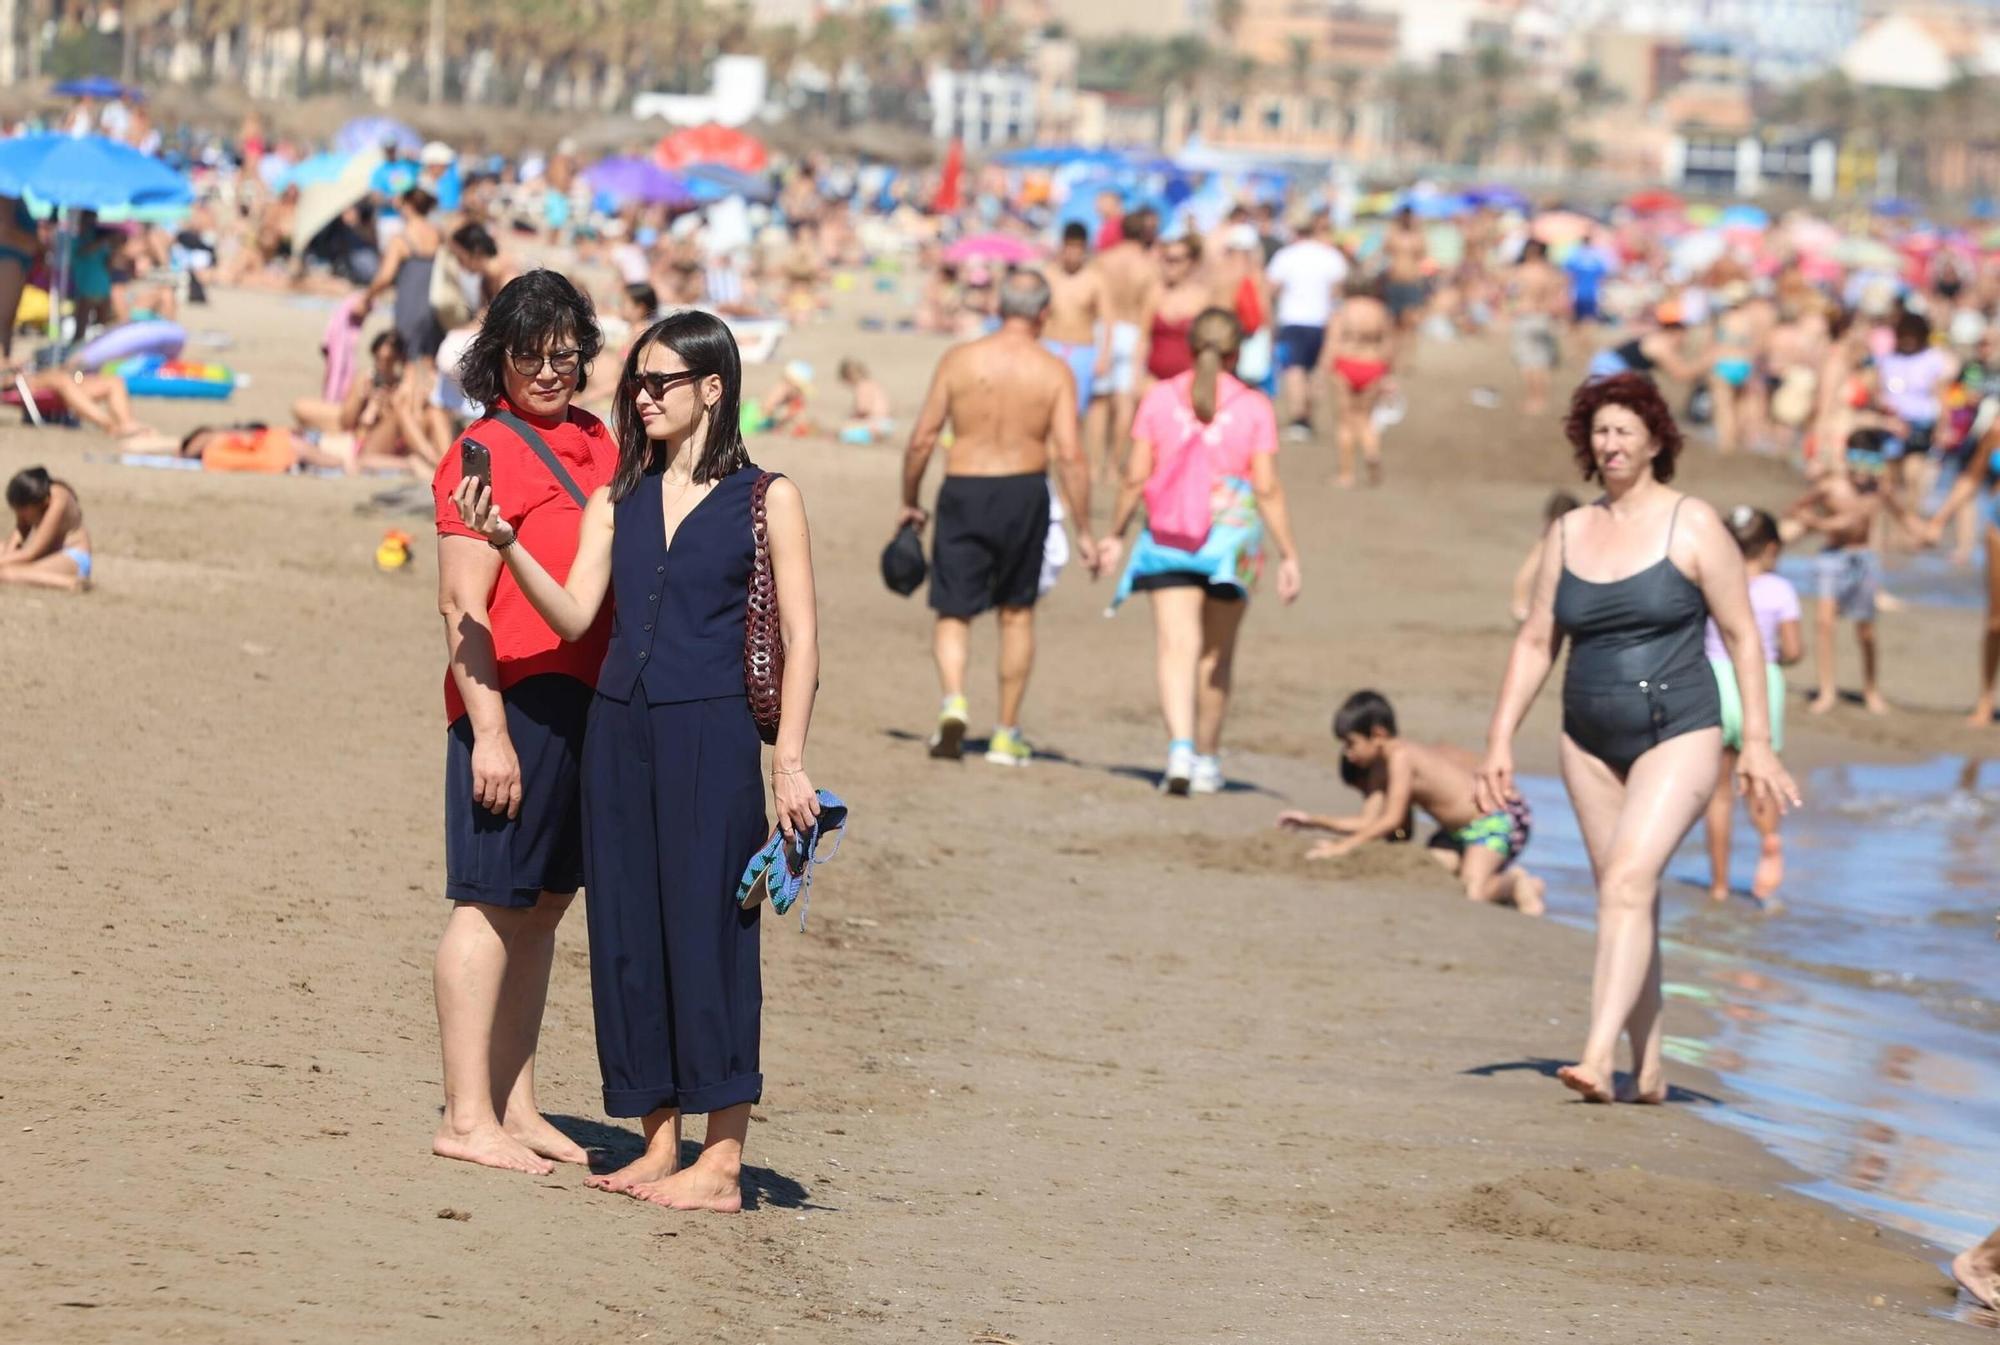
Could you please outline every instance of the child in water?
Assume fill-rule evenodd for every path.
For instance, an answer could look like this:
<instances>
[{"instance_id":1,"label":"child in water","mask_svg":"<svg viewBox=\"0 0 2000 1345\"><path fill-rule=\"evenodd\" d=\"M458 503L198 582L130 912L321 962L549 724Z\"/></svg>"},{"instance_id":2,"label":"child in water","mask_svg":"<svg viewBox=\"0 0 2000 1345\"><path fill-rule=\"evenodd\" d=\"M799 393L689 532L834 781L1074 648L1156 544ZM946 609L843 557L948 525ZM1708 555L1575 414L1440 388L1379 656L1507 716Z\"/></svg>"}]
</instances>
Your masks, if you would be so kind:
<instances>
[{"instance_id":1,"label":"child in water","mask_svg":"<svg viewBox=\"0 0 2000 1345\"><path fill-rule=\"evenodd\" d=\"M1418 743L1399 736L1393 707L1376 691L1359 691L1350 696L1335 715L1334 734L1342 743L1345 762L1356 770L1365 802L1359 815L1339 818L1286 810L1277 819L1279 827L1330 831L1344 838L1317 842L1305 856L1312 860L1345 856L1369 842L1391 840L1407 826L1412 806L1420 807L1440 825L1428 844L1437 861L1458 877L1469 900L1514 906L1529 916L1543 914L1545 883L1516 864L1530 837L1532 817L1525 800L1515 800L1502 811L1482 815L1473 802L1478 759L1474 754L1453 746Z\"/></svg>"},{"instance_id":2,"label":"child in water","mask_svg":"<svg viewBox=\"0 0 2000 1345\"><path fill-rule=\"evenodd\" d=\"M1772 750L1782 751L1785 686L1782 668L1797 663L1803 656L1800 598L1792 583L1774 572L1782 549L1777 520L1765 511L1741 505L1728 515L1727 525L1746 559L1750 602L1766 660ZM1708 846L1712 865L1711 896L1718 901L1728 898L1730 837L1735 803L1733 791L1736 758L1742 747L1742 704L1734 668L1715 622L1708 621L1704 645L1720 691L1724 739L1724 766L1707 813ZM1753 793L1746 801L1751 819L1761 838L1760 855L1752 885L1752 894L1766 903L1772 902L1784 876L1783 842L1779 832L1781 814L1773 802Z\"/></svg>"},{"instance_id":3,"label":"child in water","mask_svg":"<svg viewBox=\"0 0 2000 1345\"><path fill-rule=\"evenodd\" d=\"M1882 563L1871 541L1884 508L1914 532L1917 524L1894 491L1886 487L1888 433L1878 428L1855 429L1846 443L1844 470L1829 470L1787 512L1786 519L1797 531L1821 533L1826 543L1815 559L1817 585L1815 657L1818 691L1808 710L1821 715L1837 706L1835 631L1839 619L1852 620L1861 656L1864 706L1873 714L1886 714L1889 707L1880 691L1875 622L1881 595Z\"/></svg>"},{"instance_id":4,"label":"child in water","mask_svg":"<svg viewBox=\"0 0 2000 1345\"><path fill-rule=\"evenodd\" d=\"M14 514L15 527L0 549L0 582L78 592L88 589L92 570L92 546L77 496L67 483L53 479L45 468L37 466L20 471L6 484L5 501Z\"/></svg>"}]
</instances>

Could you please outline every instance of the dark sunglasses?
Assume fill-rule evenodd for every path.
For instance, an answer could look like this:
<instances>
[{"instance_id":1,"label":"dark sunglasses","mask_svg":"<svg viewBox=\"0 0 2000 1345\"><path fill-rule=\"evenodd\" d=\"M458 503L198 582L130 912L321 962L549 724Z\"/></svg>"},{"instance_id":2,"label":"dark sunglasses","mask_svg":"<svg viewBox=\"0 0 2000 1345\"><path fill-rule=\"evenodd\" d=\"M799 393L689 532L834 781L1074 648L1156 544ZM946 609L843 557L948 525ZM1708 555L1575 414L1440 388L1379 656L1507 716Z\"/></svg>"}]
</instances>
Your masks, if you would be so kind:
<instances>
[{"instance_id":1,"label":"dark sunglasses","mask_svg":"<svg viewBox=\"0 0 2000 1345\"><path fill-rule=\"evenodd\" d=\"M705 376L697 371L681 371L673 372L646 371L633 374L630 386L644 391L654 401L659 401L669 389L683 382L693 381Z\"/></svg>"},{"instance_id":2,"label":"dark sunglasses","mask_svg":"<svg viewBox=\"0 0 2000 1345\"><path fill-rule=\"evenodd\" d=\"M580 365L581 351L576 348L555 350L544 355L510 352L508 359L515 373L524 378L533 378L539 375L545 365L558 376L567 377L576 373Z\"/></svg>"}]
</instances>

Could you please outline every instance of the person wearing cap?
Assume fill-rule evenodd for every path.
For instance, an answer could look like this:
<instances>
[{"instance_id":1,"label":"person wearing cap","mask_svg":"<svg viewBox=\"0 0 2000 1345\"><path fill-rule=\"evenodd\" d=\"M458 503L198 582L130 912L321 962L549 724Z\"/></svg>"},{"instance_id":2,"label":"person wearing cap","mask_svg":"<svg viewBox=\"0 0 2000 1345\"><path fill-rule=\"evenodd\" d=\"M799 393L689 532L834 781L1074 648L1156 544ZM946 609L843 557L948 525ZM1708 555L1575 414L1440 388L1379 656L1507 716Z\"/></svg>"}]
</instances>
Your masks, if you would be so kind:
<instances>
[{"instance_id":1,"label":"person wearing cap","mask_svg":"<svg viewBox=\"0 0 2000 1345\"><path fill-rule=\"evenodd\" d=\"M457 154L451 147L439 141L432 140L424 145L419 156L418 184L423 186L437 201L439 208L447 212L456 212L460 207L463 189Z\"/></svg>"}]
</instances>

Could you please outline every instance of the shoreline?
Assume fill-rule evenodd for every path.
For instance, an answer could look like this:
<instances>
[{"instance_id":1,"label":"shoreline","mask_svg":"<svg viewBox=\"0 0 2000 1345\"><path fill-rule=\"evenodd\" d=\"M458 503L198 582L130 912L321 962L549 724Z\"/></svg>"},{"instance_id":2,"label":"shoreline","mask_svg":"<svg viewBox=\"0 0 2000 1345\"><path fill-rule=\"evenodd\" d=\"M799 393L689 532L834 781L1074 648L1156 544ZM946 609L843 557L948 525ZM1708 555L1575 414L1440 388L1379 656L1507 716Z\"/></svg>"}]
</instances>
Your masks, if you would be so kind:
<instances>
[{"instance_id":1,"label":"shoreline","mask_svg":"<svg viewBox=\"0 0 2000 1345\"><path fill-rule=\"evenodd\" d=\"M19 1233L0 1246L0 1303L26 1339L463 1339L469 1330L568 1341L668 1330L734 1339L1124 1341L1171 1331L1188 1339L1507 1341L1583 1338L1860 1341L1956 1339L1951 1292L1923 1246L1784 1190L1805 1174L1682 1106L1589 1108L1544 1075L1583 1031L1588 945L1505 911L1468 907L1418 854L1382 846L1336 868L1307 865L1270 816L1338 791L1325 719L1348 689L1381 685L1414 735L1478 743L1505 648L1504 588L1548 485L1545 439L1522 428L1478 446L1454 442L1447 405L1415 399L1378 494L1336 495L1326 446L1288 446L1280 463L1307 527L1307 597L1291 611L1260 601L1244 635L1226 795L1175 806L1144 786L1159 746L1144 611L1102 620L1103 593L1070 575L1048 604L1028 727L1049 758L1026 772L929 763L918 745L934 701L923 607L885 594L873 569L892 517L895 452L766 439L755 454L799 479L815 521L827 671L810 764L856 811L848 846L819 877L810 930L766 920L765 1101L750 1139L752 1212L737 1220L679 1216L583 1189L580 1171L545 1180L493 1174L427 1155L438 1085L428 963L442 916L437 839L441 656L428 547L408 573L379 575L368 559L389 518L358 511L385 483L236 480L81 463L82 436L0 429L0 471L43 460L76 482L102 553L102 587L79 600L0 593L0 639L22 677L0 808L21 844L17 935L0 952L14 1011L0 1040L24 1164L4 1179ZM635 1133L599 1115L580 919L564 921L539 1073L544 1104L587 1142L622 1151ZM314 315L229 300L254 387L228 415L271 413L308 355ZM1873 723L1798 726L1799 761L1936 751L1933 714ZM1891 697L1973 656L1926 616L1887 657ZM887 335L870 356L902 407L918 396L934 344ZM1553 760L1553 695L1521 735L1523 769ZM797 333L794 352L824 361L852 337L845 317ZM991 629L974 637L974 732L991 716ZM1779 489L1755 463L1719 471L1722 490ZM1447 357L1494 351L1425 351L1420 376L1453 379ZM1698 1035L1701 1011L1673 1001L1668 1030ZM1713 1095L1714 1077L1670 1064L1677 1087Z\"/></svg>"}]
</instances>

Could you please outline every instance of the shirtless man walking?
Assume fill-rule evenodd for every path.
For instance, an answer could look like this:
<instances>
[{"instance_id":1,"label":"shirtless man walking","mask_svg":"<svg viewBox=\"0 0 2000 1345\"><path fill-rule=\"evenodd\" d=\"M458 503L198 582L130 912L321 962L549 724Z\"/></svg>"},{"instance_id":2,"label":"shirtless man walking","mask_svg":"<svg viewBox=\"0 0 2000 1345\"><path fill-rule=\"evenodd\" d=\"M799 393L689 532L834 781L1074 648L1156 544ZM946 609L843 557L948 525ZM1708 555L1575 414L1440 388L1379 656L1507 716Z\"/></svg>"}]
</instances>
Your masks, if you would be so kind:
<instances>
[{"instance_id":1,"label":"shirtless man walking","mask_svg":"<svg viewBox=\"0 0 2000 1345\"><path fill-rule=\"evenodd\" d=\"M1125 447L1136 410L1140 371L1146 362L1144 320L1162 283L1159 267L1151 251L1158 231L1158 217L1151 209L1140 209L1122 217L1120 242L1100 254L1093 265L1101 280L1108 333L1109 367L1103 378L1097 379L1086 425L1087 449L1094 455L1093 470L1108 474L1121 473Z\"/></svg>"},{"instance_id":2,"label":"shirtless man walking","mask_svg":"<svg viewBox=\"0 0 2000 1345\"><path fill-rule=\"evenodd\" d=\"M989 610L998 609L1000 714L985 757L995 765L1026 766L1034 755L1020 733L1020 711L1034 654L1033 612L1050 521L1049 466L1052 457L1061 494L1072 519L1089 519L1090 474L1077 444L1076 384L1066 364L1041 346L1043 325L1050 306L1050 285L1038 271L1010 274L999 292L1001 327L997 332L952 348L940 360L906 451L898 525L926 526L930 517L918 502L926 468L947 421L954 433L938 498L929 601L936 616L934 650L944 701L929 746L933 758L958 760L969 715L965 691L971 619ZM1086 568L1096 574L1095 546L1080 528L1074 545Z\"/></svg>"},{"instance_id":3,"label":"shirtless man walking","mask_svg":"<svg viewBox=\"0 0 2000 1345\"><path fill-rule=\"evenodd\" d=\"M1428 299L1428 274L1429 255L1426 238L1411 209L1406 207L1398 212L1383 242L1387 286L1385 299L1399 333L1408 333L1416 328Z\"/></svg>"},{"instance_id":4,"label":"shirtless man walking","mask_svg":"<svg viewBox=\"0 0 2000 1345\"><path fill-rule=\"evenodd\" d=\"M1396 346L1394 324L1389 308L1376 296L1374 284L1358 277L1348 287L1346 297L1330 324L1327 358L1332 373L1339 379L1341 391L1336 442L1339 466L1335 484L1345 490L1355 485L1355 455L1358 447L1371 485L1380 484L1382 471L1379 433L1373 415L1392 369Z\"/></svg>"},{"instance_id":5,"label":"shirtless man walking","mask_svg":"<svg viewBox=\"0 0 2000 1345\"><path fill-rule=\"evenodd\" d=\"M1088 231L1082 223L1073 221L1064 228L1056 268L1045 276L1052 296L1042 330L1044 347L1067 364L1075 380L1078 409L1082 412L1091 406L1098 380L1107 377L1112 367L1111 327L1106 285L1101 272L1089 264Z\"/></svg>"},{"instance_id":6,"label":"shirtless man walking","mask_svg":"<svg viewBox=\"0 0 2000 1345\"><path fill-rule=\"evenodd\" d=\"M1559 317L1567 311L1569 302L1567 277L1549 261L1547 245L1539 239L1529 239L1508 285L1511 354L1522 375L1524 392L1521 412L1532 419L1547 412L1553 372L1560 362Z\"/></svg>"}]
</instances>

